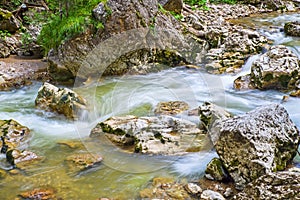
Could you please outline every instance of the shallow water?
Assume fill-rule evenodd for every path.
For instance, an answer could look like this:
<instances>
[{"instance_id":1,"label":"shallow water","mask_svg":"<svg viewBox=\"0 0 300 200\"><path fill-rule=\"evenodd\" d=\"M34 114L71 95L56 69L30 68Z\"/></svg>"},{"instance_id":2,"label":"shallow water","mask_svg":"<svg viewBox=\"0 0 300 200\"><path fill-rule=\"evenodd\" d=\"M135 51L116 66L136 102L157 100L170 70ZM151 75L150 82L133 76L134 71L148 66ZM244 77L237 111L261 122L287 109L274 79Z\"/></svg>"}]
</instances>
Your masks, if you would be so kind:
<instances>
[{"instance_id":1,"label":"shallow water","mask_svg":"<svg viewBox=\"0 0 300 200\"><path fill-rule=\"evenodd\" d=\"M77 122L71 122L51 113L35 109L34 100L41 83L37 83L16 91L0 93L0 119L8 119L12 118L31 129L33 136L28 148L44 158L42 162L16 174L8 174L5 179L0 180L0 199L13 199L21 192L42 186L56 188L57 196L66 199L96 199L100 197L107 197L119 199L135 199L138 195L138 191L147 185L152 178L159 176L171 176L189 179L198 179L203 175L206 165L215 154L208 142L201 152L180 156L155 156L131 154L122 151L117 147L113 146L104 138L100 141L94 141L88 138L91 129L100 121L116 115L133 114L139 116L152 116L154 107L161 101L170 101L178 100L187 102L191 108L195 108L206 101L210 101L225 108L234 114L240 114L251 110L259 106L274 103L280 103L284 93L276 91L260 91L256 90L246 91L235 91L232 86L233 80L238 76L249 72L251 64L258 56L249 58L241 73L234 75L213 75L183 67L176 68L152 74L135 76L127 76L105 79L98 83L93 83L75 90L89 100L90 112ZM257 27L265 26L259 30L271 39L275 39L275 43L288 45L299 55L299 38L286 37L280 30L284 22L300 18L298 14L245 19L245 24L249 21ZM77 152L98 152L104 157L103 163L84 172L75 174L69 171L64 160L67 156ZM296 124L300 128L300 99L290 97L289 101L283 104ZM56 143L67 139L73 139L82 143L85 148L74 150ZM199 123L198 118L183 114L178 116ZM0 157L1 168L9 169L10 167L3 161L5 157ZM295 161L300 162L300 158L296 157Z\"/></svg>"}]
</instances>

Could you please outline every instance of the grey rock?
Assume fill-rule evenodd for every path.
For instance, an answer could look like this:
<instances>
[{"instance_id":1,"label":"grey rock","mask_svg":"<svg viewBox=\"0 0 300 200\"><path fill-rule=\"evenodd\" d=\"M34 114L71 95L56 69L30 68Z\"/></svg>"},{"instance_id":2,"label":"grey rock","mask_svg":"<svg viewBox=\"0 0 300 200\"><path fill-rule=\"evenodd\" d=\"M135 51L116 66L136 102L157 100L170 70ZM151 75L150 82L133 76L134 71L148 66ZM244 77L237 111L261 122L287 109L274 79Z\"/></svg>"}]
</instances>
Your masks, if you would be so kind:
<instances>
[{"instance_id":1,"label":"grey rock","mask_svg":"<svg viewBox=\"0 0 300 200\"><path fill-rule=\"evenodd\" d=\"M289 162L291 162L296 154L299 143L299 132L296 126L289 117L288 113L281 105L275 104L264 106L242 115L227 119L222 121L220 131L220 137L215 147L218 154L226 169L235 182L236 188L240 190L244 188L246 184L267 173L282 170L284 170Z\"/></svg>"},{"instance_id":2,"label":"grey rock","mask_svg":"<svg viewBox=\"0 0 300 200\"><path fill-rule=\"evenodd\" d=\"M231 114L226 111L222 108L216 105L209 102L204 102L199 108L200 122L201 120L203 129L207 131L213 144L215 145L218 140L219 136L219 130L220 122L223 120L231 117Z\"/></svg>"},{"instance_id":3,"label":"grey rock","mask_svg":"<svg viewBox=\"0 0 300 200\"><path fill-rule=\"evenodd\" d=\"M251 71L251 82L254 87L260 89L277 89L281 90L294 89L296 81L300 78L300 71L299 65L300 61L298 57L290 50L286 47L282 45L272 46L268 52L264 54L257 60L252 64Z\"/></svg>"},{"instance_id":4,"label":"grey rock","mask_svg":"<svg viewBox=\"0 0 300 200\"><path fill-rule=\"evenodd\" d=\"M67 118L72 119L78 119L81 115L83 112L87 110L86 104L86 100L73 91L67 88L58 88L55 86L45 82L40 88L36 97L35 102L36 106L42 109L52 111L65 115Z\"/></svg>"},{"instance_id":5,"label":"grey rock","mask_svg":"<svg viewBox=\"0 0 300 200\"><path fill-rule=\"evenodd\" d=\"M189 194L196 195L201 193L202 192L202 188L197 184L193 183L187 183L189 184L185 185L185 188Z\"/></svg>"},{"instance_id":6,"label":"grey rock","mask_svg":"<svg viewBox=\"0 0 300 200\"><path fill-rule=\"evenodd\" d=\"M103 23L107 22L106 21L107 16L107 12L104 4L103 3L99 3L93 10L92 12L94 17L94 18Z\"/></svg>"},{"instance_id":7,"label":"grey rock","mask_svg":"<svg viewBox=\"0 0 300 200\"><path fill-rule=\"evenodd\" d=\"M225 198L219 193L212 190L204 190L201 195L201 200L225 200Z\"/></svg>"},{"instance_id":8,"label":"grey rock","mask_svg":"<svg viewBox=\"0 0 300 200\"><path fill-rule=\"evenodd\" d=\"M289 199L300 200L300 172L292 172L284 171L282 172L270 173L260 177L246 186L244 190L233 197L234 200L246 200L250 199L263 200L270 200Z\"/></svg>"},{"instance_id":9,"label":"grey rock","mask_svg":"<svg viewBox=\"0 0 300 200\"><path fill-rule=\"evenodd\" d=\"M185 120L163 115L158 117L140 117L140 118L130 115L129 116L119 117L113 117L103 122L97 124L95 128L91 132L90 136L93 137L104 135L114 143L122 147L128 147L132 146L134 152L153 154L180 154L185 153L193 149L197 148L201 149L202 143L200 139L203 135L200 129L198 129L196 124Z\"/></svg>"}]
</instances>

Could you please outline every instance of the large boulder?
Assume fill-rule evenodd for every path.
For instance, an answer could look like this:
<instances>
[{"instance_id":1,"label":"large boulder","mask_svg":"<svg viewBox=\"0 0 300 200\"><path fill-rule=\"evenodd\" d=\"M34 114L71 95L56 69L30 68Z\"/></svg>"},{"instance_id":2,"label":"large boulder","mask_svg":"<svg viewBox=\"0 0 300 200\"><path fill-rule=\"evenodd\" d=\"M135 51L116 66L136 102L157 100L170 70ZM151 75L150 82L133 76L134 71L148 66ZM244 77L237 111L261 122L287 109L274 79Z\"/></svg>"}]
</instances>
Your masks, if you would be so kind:
<instances>
[{"instance_id":1,"label":"large boulder","mask_svg":"<svg viewBox=\"0 0 300 200\"><path fill-rule=\"evenodd\" d=\"M262 89L274 89L285 90L294 89L296 81L300 78L300 71L299 65L300 61L298 57L290 50L286 47L282 45L278 45L276 46L272 46L268 52L264 54L257 60L252 64L251 73L251 83L255 88Z\"/></svg>"},{"instance_id":2,"label":"large boulder","mask_svg":"<svg viewBox=\"0 0 300 200\"><path fill-rule=\"evenodd\" d=\"M233 197L234 200L246 200L250 199L263 200L268 200L291 199L300 199L300 172L294 172L284 171L282 172L270 173L263 176L248 184L244 190Z\"/></svg>"},{"instance_id":3,"label":"large boulder","mask_svg":"<svg viewBox=\"0 0 300 200\"><path fill-rule=\"evenodd\" d=\"M293 36L300 37L300 21L297 21L293 22L289 22L284 25L284 30L287 35Z\"/></svg>"},{"instance_id":4,"label":"large boulder","mask_svg":"<svg viewBox=\"0 0 300 200\"><path fill-rule=\"evenodd\" d=\"M86 104L87 106L86 100L73 91L67 88L59 88L55 86L45 82L40 88L38 92L37 96L35 100L35 103L37 107L45 110L54 111L60 114L66 115L65 116L69 119L78 119L84 111L88 110L87 109Z\"/></svg>"},{"instance_id":5,"label":"large boulder","mask_svg":"<svg viewBox=\"0 0 300 200\"><path fill-rule=\"evenodd\" d=\"M113 117L103 122L97 124L95 128L91 132L91 137L95 137L104 135L112 142L122 147L132 147L134 152L153 154L177 154L184 153L198 149L200 150L203 144L200 138L204 136L199 128L198 129L196 124L185 120L163 115L158 117L138 117L129 115L131 116L117 117Z\"/></svg>"},{"instance_id":6,"label":"large boulder","mask_svg":"<svg viewBox=\"0 0 300 200\"><path fill-rule=\"evenodd\" d=\"M20 27L20 24L11 12L8 11L1 8L0 9L0 30L5 30L12 33L16 32Z\"/></svg>"},{"instance_id":7,"label":"large boulder","mask_svg":"<svg viewBox=\"0 0 300 200\"><path fill-rule=\"evenodd\" d=\"M270 104L272 105L263 106L245 114L224 120L221 125L219 141L216 144L216 150L227 171L233 179L237 189L243 189L246 184L267 173L285 169L288 163L291 162L296 154L300 139L299 132L296 126L289 117L288 113L281 105L275 104Z\"/></svg>"},{"instance_id":8,"label":"large boulder","mask_svg":"<svg viewBox=\"0 0 300 200\"><path fill-rule=\"evenodd\" d=\"M176 66L181 62L191 62L185 60L194 59L200 60L203 56L202 52L206 43L200 39L195 40L180 33L181 25L172 15L159 11L157 0L144 1L136 0L127 1L119 0L108 0L106 4L100 4L94 9L93 16L103 23L104 29L99 29L96 35L91 29L82 34L71 39L59 46L58 50L52 51L49 55L50 66L49 70L55 79L64 77L59 75L67 72L74 77L87 78L91 76L110 75L121 75L127 73L133 74L142 73L147 73L161 70L167 67ZM163 65L155 65L158 63Z\"/></svg>"}]
</instances>

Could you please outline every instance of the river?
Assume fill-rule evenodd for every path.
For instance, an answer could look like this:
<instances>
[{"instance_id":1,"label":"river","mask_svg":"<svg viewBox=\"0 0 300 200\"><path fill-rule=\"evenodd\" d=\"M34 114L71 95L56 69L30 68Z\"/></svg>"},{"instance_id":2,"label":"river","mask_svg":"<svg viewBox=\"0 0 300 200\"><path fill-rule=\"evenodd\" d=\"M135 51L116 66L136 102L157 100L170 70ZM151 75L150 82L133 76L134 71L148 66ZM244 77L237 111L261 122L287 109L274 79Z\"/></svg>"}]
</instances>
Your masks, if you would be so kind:
<instances>
[{"instance_id":1,"label":"river","mask_svg":"<svg viewBox=\"0 0 300 200\"><path fill-rule=\"evenodd\" d=\"M21 192L40 187L54 187L59 198L66 199L96 199L100 197L108 197L118 199L133 199L138 197L138 191L147 186L152 178L159 176L181 178L189 180L196 180L203 176L206 165L217 154L212 150L211 145L204 146L201 152L180 156L151 156L127 153L114 146L104 142L94 141L88 138L91 129L100 121L104 120L111 116L127 114L133 114L139 116L153 116L153 109L160 101L171 101L178 100L187 102L191 108L195 108L204 102L209 101L223 107L233 114L240 114L251 110L259 106L274 103L280 103L282 98L286 93L271 90L265 91L252 90L246 91L235 91L232 85L235 78L250 71L251 63L259 56L257 55L249 58L242 71L235 75L212 75L198 70L179 67L148 75L126 76L103 79L98 83L74 89L91 102L91 112L86 114L79 122L70 122L52 113L35 109L34 102L38 89L43 84L38 82L18 90L0 93L0 119L8 119L12 118L24 125L29 127L33 136L28 148L44 158L41 162L15 174L10 174L0 181L0 199L14 199ZM235 22L256 28L270 39L274 40L276 44L283 44L289 46L300 58L300 38L286 37L282 30L284 22L296 20L300 21L300 14L293 14L271 15L243 19ZM103 163L82 173L70 173L64 161L67 156L75 152L99 152L104 158ZM282 104L288 111L293 121L300 127L300 98L291 98ZM58 143L67 140L79 141L84 145L84 149L74 150ZM188 116L183 114L178 116L195 122L199 121L198 117ZM2 154L0 160L0 168L11 169L5 162ZM300 158L296 156L295 161L300 163Z\"/></svg>"}]
</instances>

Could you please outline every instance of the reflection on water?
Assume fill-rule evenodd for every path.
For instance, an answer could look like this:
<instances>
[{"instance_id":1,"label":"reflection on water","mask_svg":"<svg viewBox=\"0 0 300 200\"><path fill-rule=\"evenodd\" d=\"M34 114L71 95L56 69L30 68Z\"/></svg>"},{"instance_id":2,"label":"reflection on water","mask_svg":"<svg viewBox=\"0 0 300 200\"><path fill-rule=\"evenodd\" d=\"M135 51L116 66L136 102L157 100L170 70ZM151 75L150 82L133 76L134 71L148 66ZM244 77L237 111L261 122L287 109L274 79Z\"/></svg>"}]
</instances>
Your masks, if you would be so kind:
<instances>
[{"instance_id":1,"label":"reflection on water","mask_svg":"<svg viewBox=\"0 0 300 200\"><path fill-rule=\"evenodd\" d=\"M206 166L212 157L216 156L209 145L200 152L179 156L154 156L125 153L104 138L99 141L94 141L88 138L90 130L99 122L115 115L133 114L139 116L152 116L154 108L160 101L171 101L178 100L187 102L194 109L205 101L210 101L224 107L234 114L241 114L262 105L280 102L284 93L276 91L260 91L256 90L246 91L235 91L232 86L233 80L238 76L249 72L251 64L258 56L253 56L246 63L242 72L237 75L227 75L217 76L199 72L199 71L182 67L148 75L126 76L116 78L104 79L99 83L75 89L89 101L90 112L80 121L74 123L63 119L55 114L35 109L34 102L40 83L35 84L16 91L0 93L0 119L15 119L22 124L28 126L32 131L33 136L29 149L44 157L40 163L21 171L17 174L10 174L0 181L0 199L13 199L21 192L41 186L53 187L57 192L57 196L66 199L96 199L100 197L112 197L122 199L136 198L139 190L148 184L151 179L157 176L166 176L185 177L189 179L196 179L202 176ZM244 20L257 26L266 26L271 28L261 29L270 38L275 39L276 43L283 43L289 46L299 53L299 39L287 37L281 32L272 32L272 28L281 26L284 22L299 18L299 14L288 15L262 19L257 18ZM68 156L77 152L94 152L101 153L104 159L102 164L87 171L77 174L70 173L64 160ZM294 122L300 127L300 115L299 98L291 98L284 105ZM82 143L85 148L73 149L66 146L57 144L57 142L66 139L73 139ZM183 114L178 116L198 123L198 118ZM5 162L4 156L0 154L0 168L7 168L8 166ZM295 159L300 162L299 156Z\"/></svg>"}]
</instances>

